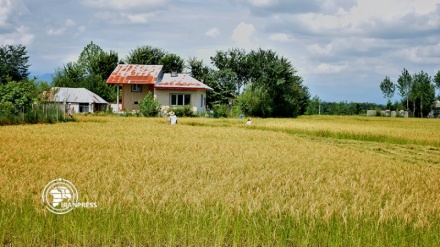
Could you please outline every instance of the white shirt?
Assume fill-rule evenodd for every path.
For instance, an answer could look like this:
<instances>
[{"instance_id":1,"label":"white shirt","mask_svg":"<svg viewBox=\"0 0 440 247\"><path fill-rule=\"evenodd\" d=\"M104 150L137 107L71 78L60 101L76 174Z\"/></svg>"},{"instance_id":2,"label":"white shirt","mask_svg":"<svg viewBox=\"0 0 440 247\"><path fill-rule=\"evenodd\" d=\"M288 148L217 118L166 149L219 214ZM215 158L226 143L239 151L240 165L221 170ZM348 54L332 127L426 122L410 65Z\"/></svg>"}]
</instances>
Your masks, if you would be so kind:
<instances>
[{"instance_id":1,"label":"white shirt","mask_svg":"<svg viewBox=\"0 0 440 247\"><path fill-rule=\"evenodd\" d=\"M176 115L171 115L173 116L170 116L169 120L170 124L176 124L177 123L177 119Z\"/></svg>"}]
</instances>

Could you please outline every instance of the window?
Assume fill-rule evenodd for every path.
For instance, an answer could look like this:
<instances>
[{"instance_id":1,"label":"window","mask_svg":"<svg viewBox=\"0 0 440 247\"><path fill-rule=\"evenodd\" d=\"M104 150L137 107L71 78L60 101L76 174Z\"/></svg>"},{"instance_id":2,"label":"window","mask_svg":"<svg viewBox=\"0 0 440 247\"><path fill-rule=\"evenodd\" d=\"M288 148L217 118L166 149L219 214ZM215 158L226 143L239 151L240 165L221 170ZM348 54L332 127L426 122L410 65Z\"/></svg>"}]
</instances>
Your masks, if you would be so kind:
<instances>
[{"instance_id":1,"label":"window","mask_svg":"<svg viewBox=\"0 0 440 247\"><path fill-rule=\"evenodd\" d=\"M89 112L89 104L87 103L79 103L79 111L80 113L85 112Z\"/></svg>"},{"instance_id":2,"label":"window","mask_svg":"<svg viewBox=\"0 0 440 247\"><path fill-rule=\"evenodd\" d=\"M191 95L189 94L170 94L170 105L174 106L178 106L189 105L191 102Z\"/></svg>"},{"instance_id":3,"label":"window","mask_svg":"<svg viewBox=\"0 0 440 247\"><path fill-rule=\"evenodd\" d=\"M202 94L200 98L200 107L204 107L204 95Z\"/></svg>"},{"instance_id":4,"label":"window","mask_svg":"<svg viewBox=\"0 0 440 247\"><path fill-rule=\"evenodd\" d=\"M132 87L132 92L142 92L142 85L137 84L133 84Z\"/></svg>"}]
</instances>

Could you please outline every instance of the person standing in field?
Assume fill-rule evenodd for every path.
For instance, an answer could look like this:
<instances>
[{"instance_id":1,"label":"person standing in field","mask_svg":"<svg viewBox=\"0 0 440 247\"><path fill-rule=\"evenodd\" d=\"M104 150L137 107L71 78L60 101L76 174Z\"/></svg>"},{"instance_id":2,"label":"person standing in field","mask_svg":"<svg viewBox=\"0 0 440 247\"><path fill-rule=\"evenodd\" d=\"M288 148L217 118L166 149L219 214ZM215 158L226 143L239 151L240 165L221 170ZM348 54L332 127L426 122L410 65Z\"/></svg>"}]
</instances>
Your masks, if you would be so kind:
<instances>
[{"instance_id":1,"label":"person standing in field","mask_svg":"<svg viewBox=\"0 0 440 247\"><path fill-rule=\"evenodd\" d=\"M71 104L69 103L68 111L68 115L72 118L73 118L73 107L74 106L70 107Z\"/></svg>"},{"instance_id":2,"label":"person standing in field","mask_svg":"<svg viewBox=\"0 0 440 247\"><path fill-rule=\"evenodd\" d=\"M173 111L172 111L168 114L170 115L169 119L169 123L173 125L173 124L177 124L177 117Z\"/></svg>"}]
</instances>

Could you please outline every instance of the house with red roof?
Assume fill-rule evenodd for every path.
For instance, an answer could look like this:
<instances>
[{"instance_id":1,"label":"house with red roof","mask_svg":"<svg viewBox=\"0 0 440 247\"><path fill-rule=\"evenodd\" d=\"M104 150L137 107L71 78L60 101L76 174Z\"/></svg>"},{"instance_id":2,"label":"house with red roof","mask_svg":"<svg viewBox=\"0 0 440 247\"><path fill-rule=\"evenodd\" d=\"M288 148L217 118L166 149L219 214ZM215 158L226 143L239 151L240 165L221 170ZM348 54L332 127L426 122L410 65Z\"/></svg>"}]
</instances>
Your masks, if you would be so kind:
<instances>
[{"instance_id":1,"label":"house with red roof","mask_svg":"<svg viewBox=\"0 0 440 247\"><path fill-rule=\"evenodd\" d=\"M177 107L187 105L191 105L194 112L200 113L206 111L206 91L213 90L212 88L199 81L187 74L181 73L163 73L163 65L149 65L127 64L122 64L117 66L107 80L107 84L121 85L117 89L122 88L122 103L118 108L119 111L124 110L138 110L140 101L150 92L157 98L163 109L171 107ZM119 91L117 95L119 96Z\"/></svg>"}]
</instances>

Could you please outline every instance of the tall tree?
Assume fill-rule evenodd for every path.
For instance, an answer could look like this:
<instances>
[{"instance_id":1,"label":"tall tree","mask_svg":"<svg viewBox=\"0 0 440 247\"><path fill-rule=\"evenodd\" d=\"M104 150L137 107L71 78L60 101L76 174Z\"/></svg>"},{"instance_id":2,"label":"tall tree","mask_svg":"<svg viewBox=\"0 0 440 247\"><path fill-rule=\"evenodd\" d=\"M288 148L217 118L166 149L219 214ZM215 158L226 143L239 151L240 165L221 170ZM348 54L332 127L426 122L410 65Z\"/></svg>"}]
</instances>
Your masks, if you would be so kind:
<instances>
[{"instance_id":1,"label":"tall tree","mask_svg":"<svg viewBox=\"0 0 440 247\"><path fill-rule=\"evenodd\" d=\"M115 86L106 84L106 81L109 76L116 67L119 59L118 54L112 51L108 52L103 51L99 46L92 42L87 45L81 53L77 62L69 62L62 68L57 68L52 82L54 86L61 87L69 87L78 88L83 87L99 95L108 101L113 101L116 97Z\"/></svg>"},{"instance_id":2,"label":"tall tree","mask_svg":"<svg viewBox=\"0 0 440 247\"><path fill-rule=\"evenodd\" d=\"M175 71L179 73L183 72L184 66L184 60L179 56L175 54L166 54L159 60L159 64L163 65L163 69L162 69L164 73L169 73L173 71Z\"/></svg>"},{"instance_id":3,"label":"tall tree","mask_svg":"<svg viewBox=\"0 0 440 247\"><path fill-rule=\"evenodd\" d=\"M250 65L248 62L248 57L246 51L242 49L235 48L227 51L216 51L215 56L211 57L211 62L214 66L220 70L229 69L237 75L236 88L237 95L249 81L249 75Z\"/></svg>"},{"instance_id":4,"label":"tall tree","mask_svg":"<svg viewBox=\"0 0 440 247\"><path fill-rule=\"evenodd\" d=\"M409 94L413 84L412 77L406 68L404 68L401 75L399 77L397 81L397 88L401 97L406 98L406 110L409 111Z\"/></svg>"},{"instance_id":5,"label":"tall tree","mask_svg":"<svg viewBox=\"0 0 440 247\"><path fill-rule=\"evenodd\" d=\"M130 54L126 57L125 62L129 64L137 64L152 65L156 65L160 64L160 60L166 55L166 53L163 49L157 48L155 48L151 46L140 46L130 52Z\"/></svg>"},{"instance_id":6,"label":"tall tree","mask_svg":"<svg viewBox=\"0 0 440 247\"><path fill-rule=\"evenodd\" d=\"M413 111L414 116L418 116L423 117L427 115L431 111L435 101L435 89L430 76L426 72L422 71L413 75L413 83L411 91L412 97L414 100L413 105L414 103L414 113Z\"/></svg>"},{"instance_id":7,"label":"tall tree","mask_svg":"<svg viewBox=\"0 0 440 247\"><path fill-rule=\"evenodd\" d=\"M4 45L0 47L0 84L5 84L9 81L20 81L27 78L29 74L28 69L30 66L28 63L29 57L27 54L26 47L22 45L18 44L19 45Z\"/></svg>"},{"instance_id":8,"label":"tall tree","mask_svg":"<svg viewBox=\"0 0 440 247\"><path fill-rule=\"evenodd\" d=\"M380 87L381 90L385 98L388 98L388 103L391 104L391 98L393 97L396 87L396 85L392 82L388 76L386 76L384 80L381 82Z\"/></svg>"},{"instance_id":9,"label":"tall tree","mask_svg":"<svg viewBox=\"0 0 440 247\"><path fill-rule=\"evenodd\" d=\"M439 70L434 77L433 81L434 81L436 87L440 90L440 70ZM440 101L440 93L438 97L439 99Z\"/></svg>"},{"instance_id":10,"label":"tall tree","mask_svg":"<svg viewBox=\"0 0 440 247\"><path fill-rule=\"evenodd\" d=\"M206 82L214 89L210 94L209 102L211 106L221 104L229 104L229 100L231 97L235 97L235 93L237 77L236 73L229 69L223 69L225 70L214 71L213 74L214 80Z\"/></svg>"},{"instance_id":11,"label":"tall tree","mask_svg":"<svg viewBox=\"0 0 440 247\"><path fill-rule=\"evenodd\" d=\"M245 89L252 95L240 98L242 106L247 104L242 101L251 99L252 102L260 104L258 107L252 107L259 110L250 114L263 117L295 117L305 113L310 96L307 87L302 85L302 78L296 75L297 71L287 59L283 57L279 57L274 51L270 50L260 50L250 52L247 56L246 62L249 67L247 81L253 82Z\"/></svg>"},{"instance_id":12,"label":"tall tree","mask_svg":"<svg viewBox=\"0 0 440 247\"><path fill-rule=\"evenodd\" d=\"M198 80L203 82L212 81L213 79L212 75L213 71L212 69L211 69L203 63L203 60L199 60L195 57L190 57L187 61L188 67L190 70L190 75L194 78Z\"/></svg>"}]
</instances>

